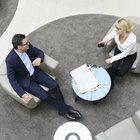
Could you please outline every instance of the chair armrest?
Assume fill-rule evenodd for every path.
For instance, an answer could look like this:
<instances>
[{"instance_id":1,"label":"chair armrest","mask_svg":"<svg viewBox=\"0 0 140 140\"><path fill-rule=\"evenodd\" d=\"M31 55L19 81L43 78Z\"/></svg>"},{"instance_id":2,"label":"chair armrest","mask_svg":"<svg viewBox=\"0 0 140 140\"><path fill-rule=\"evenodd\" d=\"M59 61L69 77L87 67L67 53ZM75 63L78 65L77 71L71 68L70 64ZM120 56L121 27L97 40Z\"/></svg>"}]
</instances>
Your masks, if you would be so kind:
<instances>
[{"instance_id":1,"label":"chair armrest","mask_svg":"<svg viewBox=\"0 0 140 140\"><path fill-rule=\"evenodd\" d=\"M112 49L116 46L116 42L115 42L114 38L110 40L105 47L105 48L108 53L111 52Z\"/></svg>"},{"instance_id":2,"label":"chair armrest","mask_svg":"<svg viewBox=\"0 0 140 140\"><path fill-rule=\"evenodd\" d=\"M0 66L0 75L6 75L7 73L7 71L6 64L5 59Z\"/></svg>"},{"instance_id":3,"label":"chair armrest","mask_svg":"<svg viewBox=\"0 0 140 140\"><path fill-rule=\"evenodd\" d=\"M8 94L13 98L28 108L31 109L35 108L40 102L40 99L32 95L33 97L33 99L28 103L26 103L23 99L19 97L15 91L14 91L9 82L7 75L0 75L0 84L4 90L4 92L5 90L7 94Z\"/></svg>"},{"instance_id":4,"label":"chair armrest","mask_svg":"<svg viewBox=\"0 0 140 140\"><path fill-rule=\"evenodd\" d=\"M130 72L139 74L140 72L140 61L139 61L136 66L137 67L132 68L134 67L131 68Z\"/></svg>"},{"instance_id":5,"label":"chair armrest","mask_svg":"<svg viewBox=\"0 0 140 140\"><path fill-rule=\"evenodd\" d=\"M136 112L135 113L132 118L140 134L140 110Z\"/></svg>"},{"instance_id":6,"label":"chair armrest","mask_svg":"<svg viewBox=\"0 0 140 140\"><path fill-rule=\"evenodd\" d=\"M59 62L49 56L45 54L44 61L45 62L41 63L40 68L45 72L46 72L51 75L57 77L58 70L58 66Z\"/></svg>"},{"instance_id":7,"label":"chair armrest","mask_svg":"<svg viewBox=\"0 0 140 140\"><path fill-rule=\"evenodd\" d=\"M140 44L138 43L136 44L137 48L137 57L132 66L131 72L136 73L140 73Z\"/></svg>"},{"instance_id":8,"label":"chair armrest","mask_svg":"<svg viewBox=\"0 0 140 140\"><path fill-rule=\"evenodd\" d=\"M104 133L103 132L99 133L99 134L95 136L95 140L108 140Z\"/></svg>"}]
</instances>

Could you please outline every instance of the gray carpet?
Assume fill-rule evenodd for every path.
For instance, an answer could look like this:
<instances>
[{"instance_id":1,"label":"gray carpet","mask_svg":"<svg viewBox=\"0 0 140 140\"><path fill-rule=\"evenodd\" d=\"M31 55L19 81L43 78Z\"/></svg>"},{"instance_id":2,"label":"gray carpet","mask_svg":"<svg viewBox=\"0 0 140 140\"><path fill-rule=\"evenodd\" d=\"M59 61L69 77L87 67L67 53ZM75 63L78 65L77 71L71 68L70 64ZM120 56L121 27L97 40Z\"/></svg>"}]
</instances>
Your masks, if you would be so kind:
<instances>
[{"instance_id":1,"label":"gray carpet","mask_svg":"<svg viewBox=\"0 0 140 140\"><path fill-rule=\"evenodd\" d=\"M0 37L2 35L5 30L6 30L12 19L16 10L18 4L18 0L0 0Z\"/></svg>"},{"instance_id":2,"label":"gray carpet","mask_svg":"<svg viewBox=\"0 0 140 140\"><path fill-rule=\"evenodd\" d=\"M30 42L34 45L42 49L46 53L54 58L59 61L59 83L65 98L66 102L71 105L80 110L83 115L83 119L79 121L89 128L93 137L100 132L105 130L113 125L118 122L132 115L136 111L140 109L140 96L139 92L140 88L138 82L139 84L139 75L128 73L125 77L121 78L116 78L114 87L108 96L102 100L99 104L95 105L91 102L81 100L77 102L73 100L71 84L71 77L69 72L85 63L97 64L106 68L107 66L104 61L106 56L103 50L96 47L98 42L102 39L110 27L118 17L103 15L89 14L87 15L79 15L65 18L57 20L42 27L37 30L29 35ZM68 120L58 115L56 110L45 102L43 102L36 108L32 110L27 109L10 97L1 89L0 100L0 136L1 140L26 140L53 140L53 136L57 128Z\"/></svg>"}]
</instances>

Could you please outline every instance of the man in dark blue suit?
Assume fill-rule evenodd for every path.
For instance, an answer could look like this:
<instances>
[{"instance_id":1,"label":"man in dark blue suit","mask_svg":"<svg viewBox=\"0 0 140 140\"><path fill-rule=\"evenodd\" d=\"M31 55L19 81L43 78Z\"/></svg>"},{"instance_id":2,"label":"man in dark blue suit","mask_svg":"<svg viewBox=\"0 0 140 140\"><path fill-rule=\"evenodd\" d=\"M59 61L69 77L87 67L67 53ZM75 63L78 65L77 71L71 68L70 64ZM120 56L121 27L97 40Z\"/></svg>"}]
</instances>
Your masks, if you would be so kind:
<instances>
[{"instance_id":1,"label":"man in dark blue suit","mask_svg":"<svg viewBox=\"0 0 140 140\"><path fill-rule=\"evenodd\" d=\"M73 120L80 119L81 117L81 113L65 103L64 100L63 96L60 90L58 83L54 80L46 73L40 70L39 66L42 61L43 63L44 55L43 51L35 47L30 44L27 38L24 34L16 34L12 39L13 48L8 55L6 59L7 71L9 81L11 85L18 95L22 98L28 103L32 98L32 96L28 93L30 93L35 96L36 96L42 100L45 100L50 104L57 108L58 110L59 115L65 116L68 120ZM54 96L52 96L39 85L42 85L51 89L54 91Z\"/></svg>"}]
</instances>

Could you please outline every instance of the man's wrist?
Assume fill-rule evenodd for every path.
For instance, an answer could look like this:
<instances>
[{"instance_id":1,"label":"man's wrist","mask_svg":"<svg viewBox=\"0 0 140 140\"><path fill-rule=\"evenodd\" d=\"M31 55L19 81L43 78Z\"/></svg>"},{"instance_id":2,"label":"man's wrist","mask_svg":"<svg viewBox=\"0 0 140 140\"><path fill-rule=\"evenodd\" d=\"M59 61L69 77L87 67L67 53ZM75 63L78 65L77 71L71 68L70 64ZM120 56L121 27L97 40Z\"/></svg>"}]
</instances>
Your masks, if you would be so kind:
<instances>
[{"instance_id":1,"label":"man's wrist","mask_svg":"<svg viewBox=\"0 0 140 140\"><path fill-rule=\"evenodd\" d=\"M39 57L36 58L41 60L41 58Z\"/></svg>"},{"instance_id":2,"label":"man's wrist","mask_svg":"<svg viewBox=\"0 0 140 140\"><path fill-rule=\"evenodd\" d=\"M27 95L26 91L22 96L22 98Z\"/></svg>"}]
</instances>

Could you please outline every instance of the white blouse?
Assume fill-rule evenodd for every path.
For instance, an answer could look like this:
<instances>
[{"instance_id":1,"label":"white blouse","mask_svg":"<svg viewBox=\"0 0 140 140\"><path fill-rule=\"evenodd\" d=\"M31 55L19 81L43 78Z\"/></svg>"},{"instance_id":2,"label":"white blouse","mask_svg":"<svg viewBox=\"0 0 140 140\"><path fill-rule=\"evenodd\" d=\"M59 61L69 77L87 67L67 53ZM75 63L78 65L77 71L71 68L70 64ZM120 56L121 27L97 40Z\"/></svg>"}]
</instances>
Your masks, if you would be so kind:
<instances>
[{"instance_id":1,"label":"white blouse","mask_svg":"<svg viewBox=\"0 0 140 140\"><path fill-rule=\"evenodd\" d=\"M120 43L119 36L116 32L115 29L107 35L104 37L109 40L113 38L114 38L118 48L118 49L122 52L110 58L110 63L111 63L115 61L119 60L129 55L131 55L137 52L136 45L136 37L134 33L133 32L129 33L129 34L126 40L122 43Z\"/></svg>"}]
</instances>

